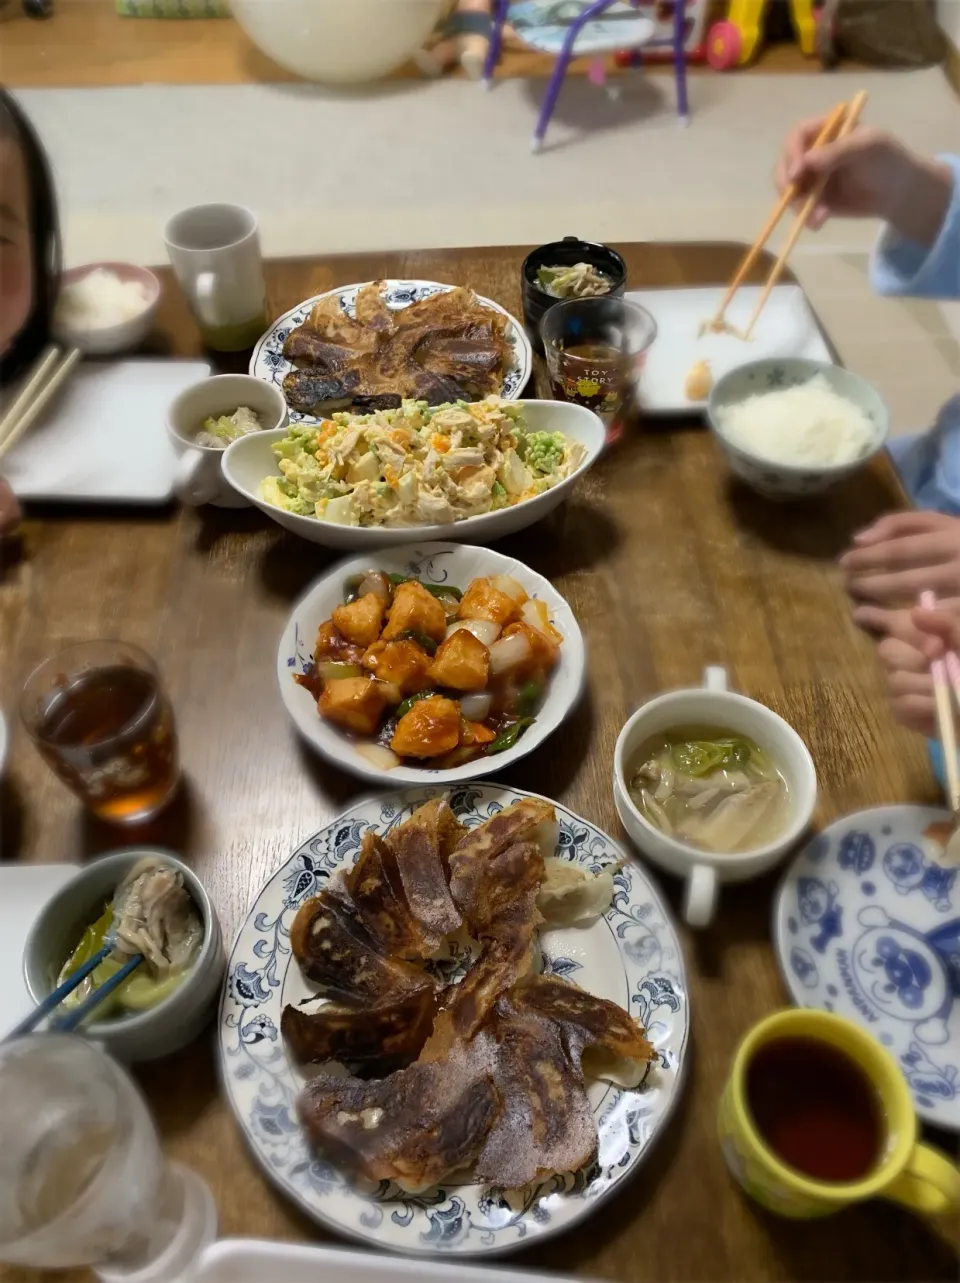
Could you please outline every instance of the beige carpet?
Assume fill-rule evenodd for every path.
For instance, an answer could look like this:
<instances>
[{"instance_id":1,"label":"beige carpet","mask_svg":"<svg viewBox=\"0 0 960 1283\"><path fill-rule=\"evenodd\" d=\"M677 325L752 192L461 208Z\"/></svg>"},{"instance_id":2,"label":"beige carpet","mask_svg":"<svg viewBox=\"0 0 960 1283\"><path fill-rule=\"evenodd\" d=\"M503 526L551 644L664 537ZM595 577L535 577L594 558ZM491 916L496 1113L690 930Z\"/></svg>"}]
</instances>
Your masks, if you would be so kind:
<instances>
[{"instance_id":1,"label":"beige carpet","mask_svg":"<svg viewBox=\"0 0 960 1283\"><path fill-rule=\"evenodd\" d=\"M618 102L580 78L566 85L543 153L531 156L528 145L543 89L542 82L504 81L487 94L468 81L400 82L346 96L302 84L22 91L21 97L52 152L65 207L64 238L68 262L108 256L162 262L164 217L186 204L212 199L241 201L259 212L266 254L330 253L353 249L537 242L572 233L598 239L752 239L771 206L770 172L783 134L796 119L825 109L862 86L870 91L867 120L898 131L908 143L929 152L955 147L960 133L960 106L939 71L930 72L810 76L699 76L690 81L692 124L679 129L669 77L629 78ZM923 425L956 385L960 370L959 321L934 304L875 303L866 280L866 257L876 229L860 222L834 225L802 241L792 261L847 362L877 382L890 399L898 431Z\"/></svg>"}]
</instances>

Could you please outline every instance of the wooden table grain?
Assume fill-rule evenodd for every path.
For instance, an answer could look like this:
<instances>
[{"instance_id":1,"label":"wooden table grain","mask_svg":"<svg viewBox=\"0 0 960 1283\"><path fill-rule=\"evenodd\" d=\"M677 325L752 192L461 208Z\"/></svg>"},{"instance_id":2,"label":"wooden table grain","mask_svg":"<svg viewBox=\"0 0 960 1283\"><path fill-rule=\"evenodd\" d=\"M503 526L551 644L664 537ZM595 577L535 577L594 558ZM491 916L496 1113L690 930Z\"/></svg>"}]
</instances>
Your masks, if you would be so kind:
<instances>
[{"instance_id":1,"label":"wooden table grain","mask_svg":"<svg viewBox=\"0 0 960 1283\"><path fill-rule=\"evenodd\" d=\"M544 574L567 596L582 626L588 647L589 688L570 725L504 776L506 782L554 797L621 838L610 789L613 748L619 727L641 699L662 689L697 683L706 663L726 664L736 688L770 705L794 725L812 750L820 781L819 823L872 804L935 799L922 742L892 723L871 645L852 625L834 560L856 529L902 501L888 465L880 461L814 503L778 507L733 484L709 434L692 420L644 423L604 457L556 514L499 546ZM44 509L31 512L18 547L7 548L0 590L0 698L13 726L12 757L2 793L2 859L32 861L83 859L129 843L132 834L91 820L41 762L15 719L17 693L29 669L60 646L80 639L119 636L144 646L159 661L176 708L187 782L178 803L138 837L183 853L211 891L229 943L257 890L294 848L361 792L361 785L311 755L297 740L275 690L274 650L292 602L336 557L283 531L256 511ZM692 1019L690 1063L682 1103L637 1176L585 1224L516 1258L525 1267L611 1280L914 1280L957 1278L956 1253L919 1221L894 1206L875 1202L818 1222L791 1223L767 1215L743 1198L726 1173L714 1132L717 1099L735 1044L751 1023L788 1001L769 940L775 876L724 892L717 923L702 933L680 930L686 951ZM330 1238L276 1193L254 1164L219 1090L213 1030L181 1054L138 1071L170 1155L199 1170L217 1197L222 1234L301 1240ZM270 314L332 286L389 275L468 283L519 315L519 247L366 255L267 264ZM735 245L621 245L635 287L717 284L728 280L741 251ZM167 276L154 350L190 357L200 352L198 335L182 297ZM678 886L664 878L664 889L676 909ZM27 1281L33 1274L9 1269L4 1277ZM88 1278L78 1270L57 1275L62 1281Z\"/></svg>"}]
</instances>

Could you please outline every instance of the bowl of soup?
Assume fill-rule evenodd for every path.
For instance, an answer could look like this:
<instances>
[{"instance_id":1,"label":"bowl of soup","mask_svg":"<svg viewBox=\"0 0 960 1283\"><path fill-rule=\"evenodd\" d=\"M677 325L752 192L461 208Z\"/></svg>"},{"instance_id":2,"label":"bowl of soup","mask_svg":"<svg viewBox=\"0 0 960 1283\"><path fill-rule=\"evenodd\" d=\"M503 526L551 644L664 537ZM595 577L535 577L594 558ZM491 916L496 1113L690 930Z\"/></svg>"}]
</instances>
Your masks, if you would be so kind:
<instances>
[{"instance_id":1,"label":"bowl of soup","mask_svg":"<svg viewBox=\"0 0 960 1283\"><path fill-rule=\"evenodd\" d=\"M706 926L715 914L720 884L758 877L776 864L795 846L810 823L816 801L816 773L810 753L793 727L766 706L729 689L725 669L707 669L703 686L661 694L640 707L622 728L615 750L613 787L616 808L626 831L644 856L685 881L684 915L690 926Z\"/></svg>"}]
</instances>

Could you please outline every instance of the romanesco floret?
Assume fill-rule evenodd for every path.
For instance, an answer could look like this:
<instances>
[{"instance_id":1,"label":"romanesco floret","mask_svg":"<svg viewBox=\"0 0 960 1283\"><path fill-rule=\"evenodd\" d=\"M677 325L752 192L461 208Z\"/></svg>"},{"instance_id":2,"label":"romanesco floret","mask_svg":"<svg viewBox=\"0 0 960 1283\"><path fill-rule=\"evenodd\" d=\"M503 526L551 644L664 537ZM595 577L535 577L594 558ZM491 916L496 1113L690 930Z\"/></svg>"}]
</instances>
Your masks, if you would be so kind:
<instances>
[{"instance_id":1,"label":"romanesco floret","mask_svg":"<svg viewBox=\"0 0 960 1283\"><path fill-rule=\"evenodd\" d=\"M567 444L563 434L556 432L537 431L527 434L524 442L523 459L528 468L541 473L551 473L557 470L562 464Z\"/></svg>"}]
</instances>

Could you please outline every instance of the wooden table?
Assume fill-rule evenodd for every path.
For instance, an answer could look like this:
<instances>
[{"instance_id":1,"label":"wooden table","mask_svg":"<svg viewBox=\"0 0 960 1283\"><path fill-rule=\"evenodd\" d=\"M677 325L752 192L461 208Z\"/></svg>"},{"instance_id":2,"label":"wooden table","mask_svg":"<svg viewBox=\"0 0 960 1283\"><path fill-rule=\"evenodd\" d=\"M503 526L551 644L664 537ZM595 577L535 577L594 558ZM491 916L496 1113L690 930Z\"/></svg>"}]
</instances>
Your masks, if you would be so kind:
<instances>
[{"instance_id":1,"label":"wooden table","mask_svg":"<svg viewBox=\"0 0 960 1283\"><path fill-rule=\"evenodd\" d=\"M818 821L873 804L934 799L922 742L894 726L870 643L852 627L834 561L855 530L901 501L892 473L882 461L811 505L774 506L733 485L710 437L698 422L647 423L604 458L557 513L503 546L552 580L568 598L587 637L590 689L567 729L505 775L508 782L559 799L614 834L620 833L610 791L612 752L619 727L643 696L696 681L707 662L727 664L736 687L770 705L794 725L813 751L821 786ZM256 511L44 511L25 522L19 558L9 559L0 588L0 699L11 712L28 670L65 642L121 634L158 658L175 703L188 781L182 799L143 836L184 853L210 890L230 942L256 891L295 847L362 791L358 783L310 755L298 742L275 691L274 648L293 601L335 556L286 534ZM770 943L772 877L724 893L718 923L703 933L685 932L693 1027L691 1062L682 1104L636 1179L581 1228L529 1250L519 1265L610 1280L955 1279L958 1267L949 1249L914 1218L889 1204L873 1203L820 1222L792 1223L769 1217L742 1197L726 1173L715 1136L715 1104L736 1042L753 1021L787 1002ZM139 1071L171 1155L195 1167L208 1181L219 1205L222 1234L292 1239L329 1238L274 1191L254 1165L218 1088L213 1031L187 1052ZM519 315L519 247L352 256L328 261L271 263L267 271L271 315L331 286L388 275L469 283ZM3 858L40 861L87 857L128 843L129 835L86 817L15 725L11 766L3 791ZM740 252L734 245L621 245L634 285L718 284L728 280ZM199 353L197 333L179 291L165 290L157 347L186 357ZM678 885L663 881L675 907Z\"/></svg>"}]
</instances>

